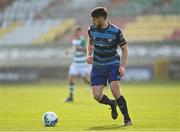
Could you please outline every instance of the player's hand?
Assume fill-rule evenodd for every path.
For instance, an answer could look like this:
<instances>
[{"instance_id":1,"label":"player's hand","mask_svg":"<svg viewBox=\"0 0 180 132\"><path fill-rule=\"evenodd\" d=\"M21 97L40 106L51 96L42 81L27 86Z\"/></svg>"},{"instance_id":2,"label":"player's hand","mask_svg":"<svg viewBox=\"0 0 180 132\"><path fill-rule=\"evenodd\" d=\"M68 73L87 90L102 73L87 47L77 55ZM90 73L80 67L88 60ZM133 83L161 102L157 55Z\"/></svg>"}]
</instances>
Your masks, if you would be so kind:
<instances>
[{"instance_id":1,"label":"player's hand","mask_svg":"<svg viewBox=\"0 0 180 132\"><path fill-rule=\"evenodd\" d=\"M86 61L88 64L92 64L93 62L93 57L91 56L87 56Z\"/></svg>"},{"instance_id":2,"label":"player's hand","mask_svg":"<svg viewBox=\"0 0 180 132\"><path fill-rule=\"evenodd\" d=\"M125 74L125 67L121 65L119 68L119 72L121 77L123 77Z\"/></svg>"}]
</instances>

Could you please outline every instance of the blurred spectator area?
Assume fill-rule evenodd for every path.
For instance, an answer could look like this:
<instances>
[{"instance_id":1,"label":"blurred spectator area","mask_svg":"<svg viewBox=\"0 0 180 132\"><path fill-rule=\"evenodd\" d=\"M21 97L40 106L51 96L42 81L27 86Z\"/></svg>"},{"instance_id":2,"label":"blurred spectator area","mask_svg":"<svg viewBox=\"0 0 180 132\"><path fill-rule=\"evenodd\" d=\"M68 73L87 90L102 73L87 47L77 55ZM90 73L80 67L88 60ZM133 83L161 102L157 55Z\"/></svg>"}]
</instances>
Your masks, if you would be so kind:
<instances>
[{"instance_id":1,"label":"blurred spectator area","mask_svg":"<svg viewBox=\"0 0 180 132\"><path fill-rule=\"evenodd\" d=\"M119 17L120 16L125 16L123 17L130 16L149 15L156 14L164 15L169 14L169 15L174 14L179 14L180 10L180 1L178 0L110 0L110 2L109 6L111 9L114 8L111 11L111 15Z\"/></svg>"},{"instance_id":2,"label":"blurred spectator area","mask_svg":"<svg viewBox=\"0 0 180 132\"><path fill-rule=\"evenodd\" d=\"M1 12L0 13L1 20L0 37L0 45L7 44L13 45L32 44L37 43L35 44L49 43L55 40L73 26L75 22L75 20L70 18L68 19L63 19L59 18L53 19L51 17L44 19L41 17L42 11L44 11L48 10L48 8L52 7L54 3L58 3L57 2L57 0L45 0L41 1L31 0L15 0L14 2L10 4ZM59 5L61 3L59 2L58 2ZM63 0L61 0L62 3Z\"/></svg>"},{"instance_id":3,"label":"blurred spectator area","mask_svg":"<svg viewBox=\"0 0 180 132\"><path fill-rule=\"evenodd\" d=\"M45 0L41 1L31 0L17 0L6 2L4 0L0 0L4 8L0 13L1 20L0 39L0 45L15 44L13 45L24 44L36 44L61 43L61 41L70 41L72 33L68 33L76 22L80 24L83 28L83 34L88 37L87 33L88 25L91 24L89 13L91 8L98 6L106 6L110 13L109 17L111 22L117 25L121 28L124 33L124 35L129 42L142 42L171 41L180 41L180 0L103 0L105 1L99 0L100 1L92 0L88 6L82 6L83 0Z\"/></svg>"},{"instance_id":4,"label":"blurred spectator area","mask_svg":"<svg viewBox=\"0 0 180 132\"><path fill-rule=\"evenodd\" d=\"M35 44L39 44L51 42L61 35L74 25L75 21L72 19L63 20L59 19L51 19L47 20L47 19L45 20L31 20L23 22L21 21L17 21L11 24L7 27L3 29L0 30L0 44L8 44L12 45L14 44L18 45Z\"/></svg>"},{"instance_id":5,"label":"blurred spectator area","mask_svg":"<svg viewBox=\"0 0 180 132\"><path fill-rule=\"evenodd\" d=\"M72 31L74 25L79 24L82 28L83 35L87 38L88 36L87 32L88 28L92 23L90 16L91 9L97 6L105 6L109 11L109 22L114 24L121 28L127 41L129 46L128 67L130 67L130 71L132 71L132 67L135 66L134 70L138 75L140 70L145 66L147 70L150 67L152 74L159 78L166 76L170 73L172 77L180 78L180 65L179 61L180 53L180 0L92 0L88 1L84 0L0 0L0 72L2 68L2 73L0 76L6 79L5 75L9 76L9 71L11 75L11 69L18 69L17 74L24 78L28 73L30 77L46 76L48 78L55 77L59 77L63 75L63 79L67 74L67 67L72 61L73 54L66 54L66 50L71 47ZM134 75L133 71L128 74ZM6 75L3 71L8 72Z\"/></svg>"},{"instance_id":6,"label":"blurred spectator area","mask_svg":"<svg viewBox=\"0 0 180 132\"><path fill-rule=\"evenodd\" d=\"M5 8L7 8L5 7L14 1L15 0L0 0L0 11L1 11Z\"/></svg>"},{"instance_id":7,"label":"blurred spectator area","mask_svg":"<svg viewBox=\"0 0 180 132\"><path fill-rule=\"evenodd\" d=\"M91 2L87 4L85 0L42 0L44 1L38 0L14 0L13 2L5 7L3 11L0 12L1 23L0 26L0 45L16 45L39 44L47 44L55 42L59 43L63 39L62 37L69 31L71 31L73 25L75 25L76 21L81 22L79 21L83 20L87 23L86 19L84 19L87 15L92 7L96 5L104 0L91 0ZM85 4L87 6L81 6ZM80 19L77 17L81 17Z\"/></svg>"},{"instance_id":8,"label":"blurred spectator area","mask_svg":"<svg viewBox=\"0 0 180 132\"><path fill-rule=\"evenodd\" d=\"M111 23L118 25L124 34L125 38L130 42L153 42L172 41L180 41L180 15L145 15L141 15L141 16L134 17L118 18L111 17L110 22ZM87 31L88 27L88 25L84 25L83 28L83 32L84 36L88 37Z\"/></svg>"},{"instance_id":9,"label":"blurred spectator area","mask_svg":"<svg viewBox=\"0 0 180 132\"><path fill-rule=\"evenodd\" d=\"M180 39L179 33L180 29L180 1L178 0L118 0L112 0L112 4L109 6L110 10L110 16L115 19L118 18L117 23L122 29L123 30L126 37L130 42L135 42L139 41L143 42L164 41L168 40L175 41L179 41ZM120 19L127 19L127 17L131 18L133 18L126 22L128 23L122 24L122 23Z\"/></svg>"},{"instance_id":10,"label":"blurred spectator area","mask_svg":"<svg viewBox=\"0 0 180 132\"><path fill-rule=\"evenodd\" d=\"M43 0L43 2L39 0L15 0L6 4L4 8L0 13L1 18L0 39L0 46L3 46L0 56L0 60L4 62L7 60L14 61L15 64L19 58L24 63L28 59L39 64L40 61L49 63L53 57L59 59L57 52L62 52L59 56L68 62L66 64L71 62L72 55L66 55L65 50L71 47L72 33L72 28L77 22L82 28L83 35L87 38L88 36L87 32L88 28L92 23L90 17L90 11L93 7L100 6L106 6L110 13L109 14L110 22L121 28L130 47L130 54L129 59L131 63L136 63L132 57L145 57L141 63L153 63L146 58L159 57L179 58L179 48L169 47L165 46L179 45L180 39L180 8L177 7L180 5L180 0L97 0L92 0L88 6L82 6L83 0ZM157 46L158 54L155 52L150 52L150 49L154 51ZM10 47L11 45L19 47L15 49ZM5 46L8 46L8 50L6 50ZM43 43L43 46L38 45ZM21 45L24 52L22 52ZM24 56L20 53L26 54ZM60 60L58 64L61 64ZM33 47L34 50L30 49ZM47 50L48 48L52 50Z\"/></svg>"},{"instance_id":11,"label":"blurred spectator area","mask_svg":"<svg viewBox=\"0 0 180 132\"><path fill-rule=\"evenodd\" d=\"M134 43L140 42L144 42L145 45L147 41L148 42L154 42L173 41L180 41L180 0L109 0L106 7L107 7L110 13L109 15L110 19L109 18L110 22L120 27L124 34L128 42ZM90 23L86 24L83 24L83 32L84 36L88 37L87 31L89 24Z\"/></svg>"},{"instance_id":12,"label":"blurred spectator area","mask_svg":"<svg viewBox=\"0 0 180 132\"><path fill-rule=\"evenodd\" d=\"M140 41L142 42L165 41L165 40L178 41L180 40L180 37L177 32L180 31L180 15L168 15L164 16L156 15L150 15L146 16L137 16L135 21L130 23L126 24L124 28L124 34L129 41L134 42Z\"/></svg>"}]
</instances>

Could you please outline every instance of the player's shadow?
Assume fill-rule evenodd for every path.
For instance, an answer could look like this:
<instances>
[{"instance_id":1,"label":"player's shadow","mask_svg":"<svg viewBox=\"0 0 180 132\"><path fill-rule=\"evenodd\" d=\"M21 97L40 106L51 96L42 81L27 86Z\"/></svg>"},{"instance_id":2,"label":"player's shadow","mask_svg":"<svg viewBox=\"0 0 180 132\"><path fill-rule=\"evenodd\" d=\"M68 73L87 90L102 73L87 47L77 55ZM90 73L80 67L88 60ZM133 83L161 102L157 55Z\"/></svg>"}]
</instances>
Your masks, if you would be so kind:
<instances>
[{"instance_id":1,"label":"player's shadow","mask_svg":"<svg viewBox=\"0 0 180 132\"><path fill-rule=\"evenodd\" d=\"M124 127L126 126L122 125L112 124L114 125L109 125L97 126L88 128L87 130L112 130L113 128L113 130L117 129L121 129L119 128L124 129L126 128Z\"/></svg>"}]
</instances>

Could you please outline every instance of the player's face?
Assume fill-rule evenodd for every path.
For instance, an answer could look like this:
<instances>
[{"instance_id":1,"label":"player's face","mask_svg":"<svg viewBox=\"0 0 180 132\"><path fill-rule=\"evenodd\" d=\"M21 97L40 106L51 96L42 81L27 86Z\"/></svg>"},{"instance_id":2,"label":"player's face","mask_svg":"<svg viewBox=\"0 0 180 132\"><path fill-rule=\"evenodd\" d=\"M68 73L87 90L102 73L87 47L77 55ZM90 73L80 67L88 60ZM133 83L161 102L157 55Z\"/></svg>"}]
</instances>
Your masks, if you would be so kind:
<instances>
[{"instance_id":1,"label":"player's face","mask_svg":"<svg viewBox=\"0 0 180 132\"><path fill-rule=\"evenodd\" d=\"M79 37L80 35L80 31L78 30L74 30L74 35L75 37Z\"/></svg>"},{"instance_id":2,"label":"player's face","mask_svg":"<svg viewBox=\"0 0 180 132\"><path fill-rule=\"evenodd\" d=\"M103 18L101 17L97 17L99 18L92 18L93 23L97 28L101 28L103 23Z\"/></svg>"}]
</instances>

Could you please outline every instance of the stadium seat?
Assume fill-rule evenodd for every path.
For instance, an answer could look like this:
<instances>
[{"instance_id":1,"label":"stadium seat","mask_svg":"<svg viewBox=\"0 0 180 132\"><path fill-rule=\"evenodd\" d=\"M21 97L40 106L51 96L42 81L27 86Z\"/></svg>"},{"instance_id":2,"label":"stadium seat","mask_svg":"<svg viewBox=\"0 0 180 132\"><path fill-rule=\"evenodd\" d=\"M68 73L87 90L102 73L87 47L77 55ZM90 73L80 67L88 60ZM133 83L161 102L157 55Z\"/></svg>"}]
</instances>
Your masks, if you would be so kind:
<instances>
[{"instance_id":1,"label":"stadium seat","mask_svg":"<svg viewBox=\"0 0 180 132\"><path fill-rule=\"evenodd\" d=\"M60 23L61 21L60 19L56 20L52 19L54 20L40 20L26 21L21 27L17 28L12 32L5 36L1 39L0 40L0 44L31 44L35 39L39 38L42 34L46 34L50 30Z\"/></svg>"},{"instance_id":2,"label":"stadium seat","mask_svg":"<svg viewBox=\"0 0 180 132\"><path fill-rule=\"evenodd\" d=\"M35 44L40 44L44 43L51 42L58 37L62 35L68 30L72 28L75 23L75 20L73 19L67 19L69 20L65 20L61 22L61 21L55 26L54 26L46 33L42 35L32 42Z\"/></svg>"},{"instance_id":3,"label":"stadium seat","mask_svg":"<svg viewBox=\"0 0 180 132\"><path fill-rule=\"evenodd\" d=\"M6 27L0 29L0 40L2 38L7 34L11 32L16 29L16 28L21 26L23 24L19 21L15 21L17 22L14 22L10 24Z\"/></svg>"},{"instance_id":4,"label":"stadium seat","mask_svg":"<svg viewBox=\"0 0 180 132\"><path fill-rule=\"evenodd\" d=\"M124 32L125 35L129 41L161 41L165 39L167 37L172 35L177 28L180 28L180 22L179 24L180 18L180 16L171 15L167 16L152 15L150 16L141 16L137 17L136 21L132 23L128 23L125 27Z\"/></svg>"}]
</instances>

